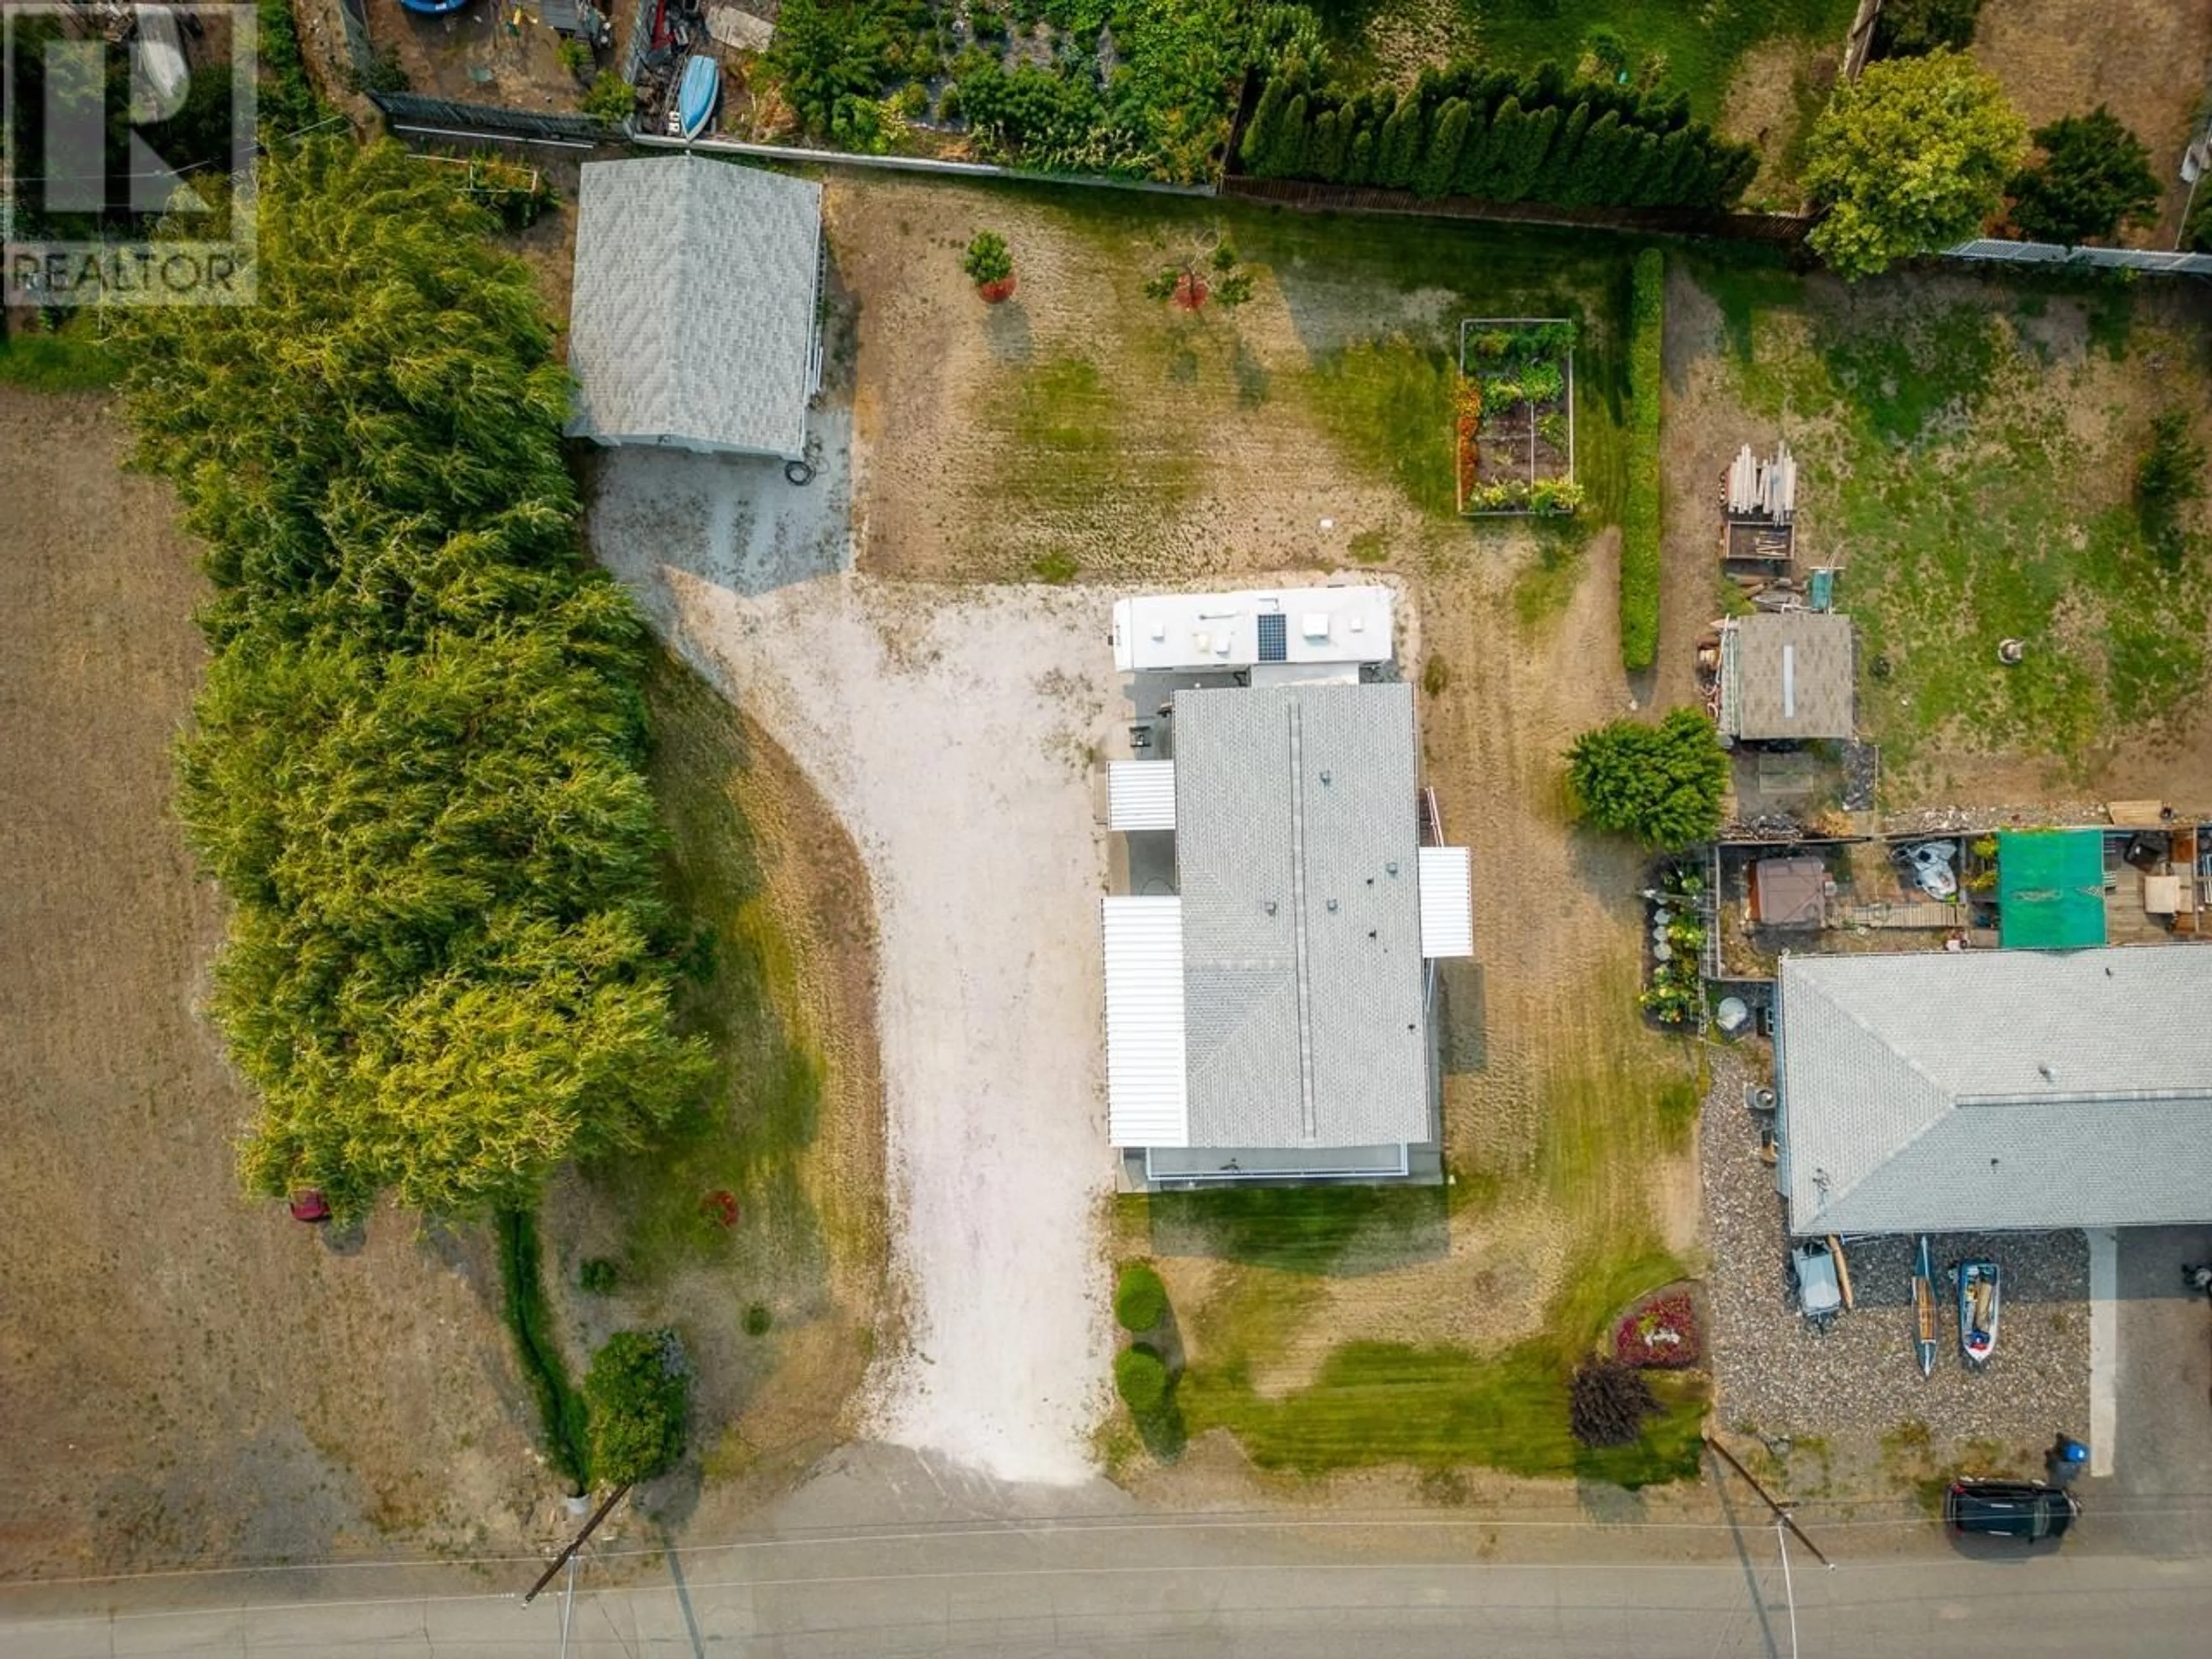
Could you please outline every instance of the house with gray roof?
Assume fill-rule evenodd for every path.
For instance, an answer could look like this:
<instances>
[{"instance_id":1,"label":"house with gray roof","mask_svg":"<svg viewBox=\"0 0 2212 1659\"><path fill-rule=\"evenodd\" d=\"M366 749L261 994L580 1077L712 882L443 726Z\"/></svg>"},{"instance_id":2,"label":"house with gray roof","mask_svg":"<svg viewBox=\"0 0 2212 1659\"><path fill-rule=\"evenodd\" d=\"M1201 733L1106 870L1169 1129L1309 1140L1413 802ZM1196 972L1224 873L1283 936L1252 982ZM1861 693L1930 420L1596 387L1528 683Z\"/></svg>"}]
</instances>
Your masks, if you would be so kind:
<instances>
[{"instance_id":1,"label":"house with gray roof","mask_svg":"<svg viewBox=\"0 0 2212 1659\"><path fill-rule=\"evenodd\" d=\"M2202 1224L2212 1214L2212 953L2183 944L2054 951L1981 951L1905 955L1794 956L1783 960L1778 979L1778 1179L1793 1236L2096 1228Z\"/></svg>"},{"instance_id":2,"label":"house with gray roof","mask_svg":"<svg viewBox=\"0 0 2212 1659\"><path fill-rule=\"evenodd\" d=\"M1368 676L1357 660L1330 666L1287 662L1285 678L1267 684L1257 667L1176 687L1157 723L1172 755L1117 763L1109 769L1109 826L1133 836L1164 832L1172 842L1171 875L1103 902L1109 1139L1143 1158L1146 1179L1156 1182L1402 1176L1413 1172L1413 1151L1437 1139L1430 1020L1432 960L1473 954L1468 849L1423 845L1412 689ZM1275 616L1318 614L1321 605L1290 593Z\"/></svg>"},{"instance_id":3,"label":"house with gray roof","mask_svg":"<svg viewBox=\"0 0 2212 1659\"><path fill-rule=\"evenodd\" d=\"M689 153L680 155L588 163L580 170L569 340L569 369L579 386L570 432L607 444L668 445L703 452L804 458L808 405L820 382L821 187L815 183Z\"/></svg>"}]
</instances>

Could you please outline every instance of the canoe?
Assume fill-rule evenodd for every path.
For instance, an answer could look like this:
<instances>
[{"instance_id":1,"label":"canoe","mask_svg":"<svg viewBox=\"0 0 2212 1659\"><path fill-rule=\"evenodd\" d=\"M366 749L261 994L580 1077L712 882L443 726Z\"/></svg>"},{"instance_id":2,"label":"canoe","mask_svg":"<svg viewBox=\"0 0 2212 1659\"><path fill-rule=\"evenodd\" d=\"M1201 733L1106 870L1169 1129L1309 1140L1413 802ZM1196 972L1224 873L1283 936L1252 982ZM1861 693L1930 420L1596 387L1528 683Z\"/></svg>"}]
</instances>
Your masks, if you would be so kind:
<instances>
[{"instance_id":1,"label":"canoe","mask_svg":"<svg viewBox=\"0 0 2212 1659\"><path fill-rule=\"evenodd\" d=\"M1985 1364L1994 1349L1997 1335L2000 1310L2001 1273L1997 1263L1984 1260L1963 1262L1957 1272L1961 1352L1967 1364L1977 1367Z\"/></svg>"},{"instance_id":2,"label":"canoe","mask_svg":"<svg viewBox=\"0 0 2212 1659\"><path fill-rule=\"evenodd\" d=\"M1923 1380L1931 1376L1937 1358L1936 1311L1929 1238L1924 1234L1919 1237L1913 1285L1913 1298L1917 1326L1916 1356Z\"/></svg>"},{"instance_id":3,"label":"canoe","mask_svg":"<svg viewBox=\"0 0 2212 1659\"><path fill-rule=\"evenodd\" d=\"M686 139L696 138L704 131L712 117L719 91L719 64L712 56L696 53L687 59L678 89L677 106L680 135Z\"/></svg>"}]
</instances>

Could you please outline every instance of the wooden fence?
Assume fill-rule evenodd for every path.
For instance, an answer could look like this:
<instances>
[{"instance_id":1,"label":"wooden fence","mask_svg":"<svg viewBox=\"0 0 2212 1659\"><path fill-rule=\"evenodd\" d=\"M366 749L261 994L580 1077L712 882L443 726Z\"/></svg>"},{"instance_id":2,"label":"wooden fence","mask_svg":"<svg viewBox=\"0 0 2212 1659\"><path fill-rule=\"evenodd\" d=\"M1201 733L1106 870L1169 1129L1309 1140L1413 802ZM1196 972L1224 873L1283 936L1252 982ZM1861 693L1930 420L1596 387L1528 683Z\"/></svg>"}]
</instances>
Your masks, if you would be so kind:
<instances>
[{"instance_id":1,"label":"wooden fence","mask_svg":"<svg viewBox=\"0 0 2212 1659\"><path fill-rule=\"evenodd\" d=\"M621 140L592 118L582 113L527 110L460 101L411 93L371 92L368 96L397 131L456 137L497 137L558 144L568 148L589 148Z\"/></svg>"},{"instance_id":2,"label":"wooden fence","mask_svg":"<svg viewBox=\"0 0 2212 1659\"><path fill-rule=\"evenodd\" d=\"M1488 220L1685 236L1713 236L1790 247L1802 242L1815 221L1809 216L1723 213L1677 209L1569 208L1539 203L1497 204L1454 198L1424 199L1407 191L1288 179L1261 179L1233 174L1222 179L1218 193L1224 198L1274 203L1304 210Z\"/></svg>"}]
</instances>

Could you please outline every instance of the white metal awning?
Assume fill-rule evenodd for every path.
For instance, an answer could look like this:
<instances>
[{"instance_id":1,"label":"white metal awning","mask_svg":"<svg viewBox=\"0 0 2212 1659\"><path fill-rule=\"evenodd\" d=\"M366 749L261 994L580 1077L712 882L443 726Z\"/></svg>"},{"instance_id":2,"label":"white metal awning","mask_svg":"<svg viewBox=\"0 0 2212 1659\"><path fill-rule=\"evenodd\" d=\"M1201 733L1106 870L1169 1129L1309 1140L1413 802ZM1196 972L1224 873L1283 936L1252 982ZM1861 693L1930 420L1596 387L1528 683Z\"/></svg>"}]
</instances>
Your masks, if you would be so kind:
<instances>
[{"instance_id":1,"label":"white metal awning","mask_svg":"<svg viewBox=\"0 0 2212 1659\"><path fill-rule=\"evenodd\" d=\"M1185 1048L1184 979L1181 898L1109 896L1103 900L1109 1141L1114 1147L1186 1146L1189 1139Z\"/></svg>"},{"instance_id":2,"label":"white metal awning","mask_svg":"<svg viewBox=\"0 0 2212 1659\"><path fill-rule=\"evenodd\" d=\"M1110 762L1108 768L1109 824L1113 830L1174 830L1176 823L1175 766L1171 760Z\"/></svg>"},{"instance_id":3,"label":"white metal awning","mask_svg":"<svg viewBox=\"0 0 2212 1659\"><path fill-rule=\"evenodd\" d=\"M1424 847L1418 848L1418 863L1421 947L1424 958L1470 957L1474 954L1471 909L1471 854L1467 848Z\"/></svg>"}]
</instances>

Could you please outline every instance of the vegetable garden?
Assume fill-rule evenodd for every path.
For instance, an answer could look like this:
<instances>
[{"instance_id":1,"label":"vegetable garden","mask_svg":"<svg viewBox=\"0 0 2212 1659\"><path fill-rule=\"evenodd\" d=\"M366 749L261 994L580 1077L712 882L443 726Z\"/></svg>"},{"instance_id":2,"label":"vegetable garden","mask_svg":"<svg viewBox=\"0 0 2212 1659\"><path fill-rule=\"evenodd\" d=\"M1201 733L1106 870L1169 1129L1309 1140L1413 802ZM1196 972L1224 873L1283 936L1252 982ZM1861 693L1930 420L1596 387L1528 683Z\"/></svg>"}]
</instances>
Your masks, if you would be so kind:
<instances>
[{"instance_id":1,"label":"vegetable garden","mask_svg":"<svg viewBox=\"0 0 2212 1659\"><path fill-rule=\"evenodd\" d=\"M1574 323L1564 319L1469 319L1462 321L1454 412L1458 509L1464 515L1491 516L1572 513L1581 503L1583 493L1574 475L1573 374Z\"/></svg>"}]
</instances>

